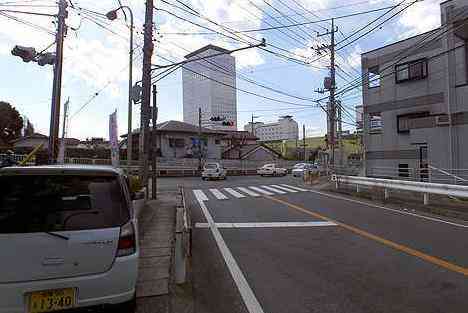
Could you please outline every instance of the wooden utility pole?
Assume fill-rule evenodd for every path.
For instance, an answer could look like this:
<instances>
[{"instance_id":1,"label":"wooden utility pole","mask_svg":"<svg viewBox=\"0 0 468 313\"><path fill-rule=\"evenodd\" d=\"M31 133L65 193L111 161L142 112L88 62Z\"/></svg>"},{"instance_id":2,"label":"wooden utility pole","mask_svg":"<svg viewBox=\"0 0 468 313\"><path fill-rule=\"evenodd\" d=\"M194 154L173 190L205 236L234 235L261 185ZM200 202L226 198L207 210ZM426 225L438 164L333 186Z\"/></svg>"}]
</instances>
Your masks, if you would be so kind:
<instances>
[{"instance_id":1,"label":"wooden utility pole","mask_svg":"<svg viewBox=\"0 0 468 313\"><path fill-rule=\"evenodd\" d=\"M150 141L149 130L149 122L150 116L149 116L151 96L151 60L153 53L154 44L153 43L153 0L146 0L145 22L144 27L143 65L142 72L142 91L141 114L141 128L140 133L143 148L140 151L140 176L143 186L148 186L148 173L149 145Z\"/></svg>"}]
</instances>

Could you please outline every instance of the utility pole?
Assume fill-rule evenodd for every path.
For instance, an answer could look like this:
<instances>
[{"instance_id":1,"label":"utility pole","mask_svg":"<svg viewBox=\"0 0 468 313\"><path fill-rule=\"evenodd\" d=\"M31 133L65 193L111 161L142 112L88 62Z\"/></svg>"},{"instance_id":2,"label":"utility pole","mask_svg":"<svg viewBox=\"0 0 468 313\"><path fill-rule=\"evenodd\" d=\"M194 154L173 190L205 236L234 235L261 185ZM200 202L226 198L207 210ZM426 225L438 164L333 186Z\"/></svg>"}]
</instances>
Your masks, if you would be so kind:
<instances>
[{"instance_id":1,"label":"utility pole","mask_svg":"<svg viewBox=\"0 0 468 313\"><path fill-rule=\"evenodd\" d=\"M331 35L331 42L329 46L320 47L317 49L320 54L320 50L325 49L330 50L330 80L328 86L324 86L329 92L329 106L327 111L328 131L328 139L330 147L331 153L330 162L331 166L335 166L335 149L336 127L336 113L335 92L336 88L335 71L335 34L338 30L334 24L334 20L332 17L331 22L331 31L327 31L326 33L316 35L319 37L326 35Z\"/></svg>"},{"instance_id":2,"label":"utility pole","mask_svg":"<svg viewBox=\"0 0 468 313\"><path fill-rule=\"evenodd\" d=\"M198 110L198 153L198 169L201 170L202 168L202 147L201 143L202 127L202 112L200 107Z\"/></svg>"},{"instance_id":3,"label":"utility pole","mask_svg":"<svg viewBox=\"0 0 468 313\"><path fill-rule=\"evenodd\" d=\"M65 156L66 142L65 142L67 135L68 131L68 114L69 102L69 98L68 98L64 105L63 117L62 130L62 136L60 144L59 151L57 159L57 163L60 164L64 164L65 162Z\"/></svg>"},{"instance_id":4,"label":"utility pole","mask_svg":"<svg viewBox=\"0 0 468 313\"><path fill-rule=\"evenodd\" d=\"M67 4L66 0L59 0L59 9L57 17L56 47L53 84L51 108L51 112L48 147L48 158L50 165L56 162L58 151L57 147L59 134L60 115L61 93L62 70L63 60L63 43L66 31L65 20L67 16Z\"/></svg>"},{"instance_id":5,"label":"utility pole","mask_svg":"<svg viewBox=\"0 0 468 313\"><path fill-rule=\"evenodd\" d=\"M251 132L254 137L254 116L252 112L251 123Z\"/></svg>"},{"instance_id":6,"label":"utility pole","mask_svg":"<svg viewBox=\"0 0 468 313\"><path fill-rule=\"evenodd\" d=\"M150 139L149 136L149 117L151 94L151 60L153 53L154 44L153 43L153 0L146 0L145 22L144 27L143 65L142 72L142 93L141 116L141 121L140 139L142 143L142 148L140 151L140 176L142 181L142 185L146 187L148 186L148 155Z\"/></svg>"},{"instance_id":7,"label":"utility pole","mask_svg":"<svg viewBox=\"0 0 468 313\"><path fill-rule=\"evenodd\" d=\"M156 84L154 84L152 91L153 98L152 119L152 145L151 143L152 151L152 199L157 199L157 118L158 114L157 99L157 93Z\"/></svg>"},{"instance_id":8,"label":"utility pole","mask_svg":"<svg viewBox=\"0 0 468 313\"><path fill-rule=\"evenodd\" d=\"M303 124L303 150L304 158L304 162L306 162L306 148L305 133L305 124Z\"/></svg>"},{"instance_id":9,"label":"utility pole","mask_svg":"<svg viewBox=\"0 0 468 313\"><path fill-rule=\"evenodd\" d=\"M338 104L338 116L337 120L338 124L338 132L337 136L339 153L339 166L342 167L343 165L343 154L344 156L342 137L342 108L341 101L339 100L335 102Z\"/></svg>"}]
</instances>

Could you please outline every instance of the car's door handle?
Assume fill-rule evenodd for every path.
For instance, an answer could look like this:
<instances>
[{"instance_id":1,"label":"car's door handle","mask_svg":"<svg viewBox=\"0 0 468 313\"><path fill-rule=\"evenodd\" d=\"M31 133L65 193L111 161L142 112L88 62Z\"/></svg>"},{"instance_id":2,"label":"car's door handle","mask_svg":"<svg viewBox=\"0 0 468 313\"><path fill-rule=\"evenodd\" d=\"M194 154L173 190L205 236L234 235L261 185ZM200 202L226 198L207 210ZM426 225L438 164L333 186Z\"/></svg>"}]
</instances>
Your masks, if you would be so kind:
<instances>
[{"instance_id":1,"label":"car's door handle","mask_svg":"<svg viewBox=\"0 0 468 313\"><path fill-rule=\"evenodd\" d=\"M46 266L53 265L60 265L64 264L65 261L64 258L46 258L42 260L42 265Z\"/></svg>"}]
</instances>

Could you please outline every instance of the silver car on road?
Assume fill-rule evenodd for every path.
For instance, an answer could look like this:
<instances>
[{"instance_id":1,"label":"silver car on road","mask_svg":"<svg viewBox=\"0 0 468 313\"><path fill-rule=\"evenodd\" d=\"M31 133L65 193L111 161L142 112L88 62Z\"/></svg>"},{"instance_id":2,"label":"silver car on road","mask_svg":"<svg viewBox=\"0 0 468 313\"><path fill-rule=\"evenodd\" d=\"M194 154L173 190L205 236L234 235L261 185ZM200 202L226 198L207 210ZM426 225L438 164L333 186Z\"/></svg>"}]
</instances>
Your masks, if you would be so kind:
<instances>
[{"instance_id":1,"label":"silver car on road","mask_svg":"<svg viewBox=\"0 0 468 313\"><path fill-rule=\"evenodd\" d=\"M131 196L126 178L119 170L109 167L71 166L38 166L36 167L8 167L0 170L0 269L0 313L37 313L59 311L77 308L109 308L113 312L134 312L139 253L137 224L133 213Z\"/></svg>"}]
</instances>

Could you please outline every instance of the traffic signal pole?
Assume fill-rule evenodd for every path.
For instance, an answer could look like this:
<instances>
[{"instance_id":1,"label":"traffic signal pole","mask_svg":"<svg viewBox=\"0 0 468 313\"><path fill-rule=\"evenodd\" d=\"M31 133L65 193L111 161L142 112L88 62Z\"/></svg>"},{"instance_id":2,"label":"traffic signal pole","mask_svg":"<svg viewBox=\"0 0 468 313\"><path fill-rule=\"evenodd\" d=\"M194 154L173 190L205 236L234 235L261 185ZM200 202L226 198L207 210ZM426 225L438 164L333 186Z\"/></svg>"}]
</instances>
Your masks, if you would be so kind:
<instances>
[{"instance_id":1,"label":"traffic signal pole","mask_svg":"<svg viewBox=\"0 0 468 313\"><path fill-rule=\"evenodd\" d=\"M56 37L56 60L54 66L54 72L52 96L50 126L49 132L48 153L48 159L50 164L56 163L58 152L58 144L60 116L61 96L62 69L63 61L63 45L66 29L65 20L67 16L67 2L64 0L60 0L59 3L58 19Z\"/></svg>"}]
</instances>

